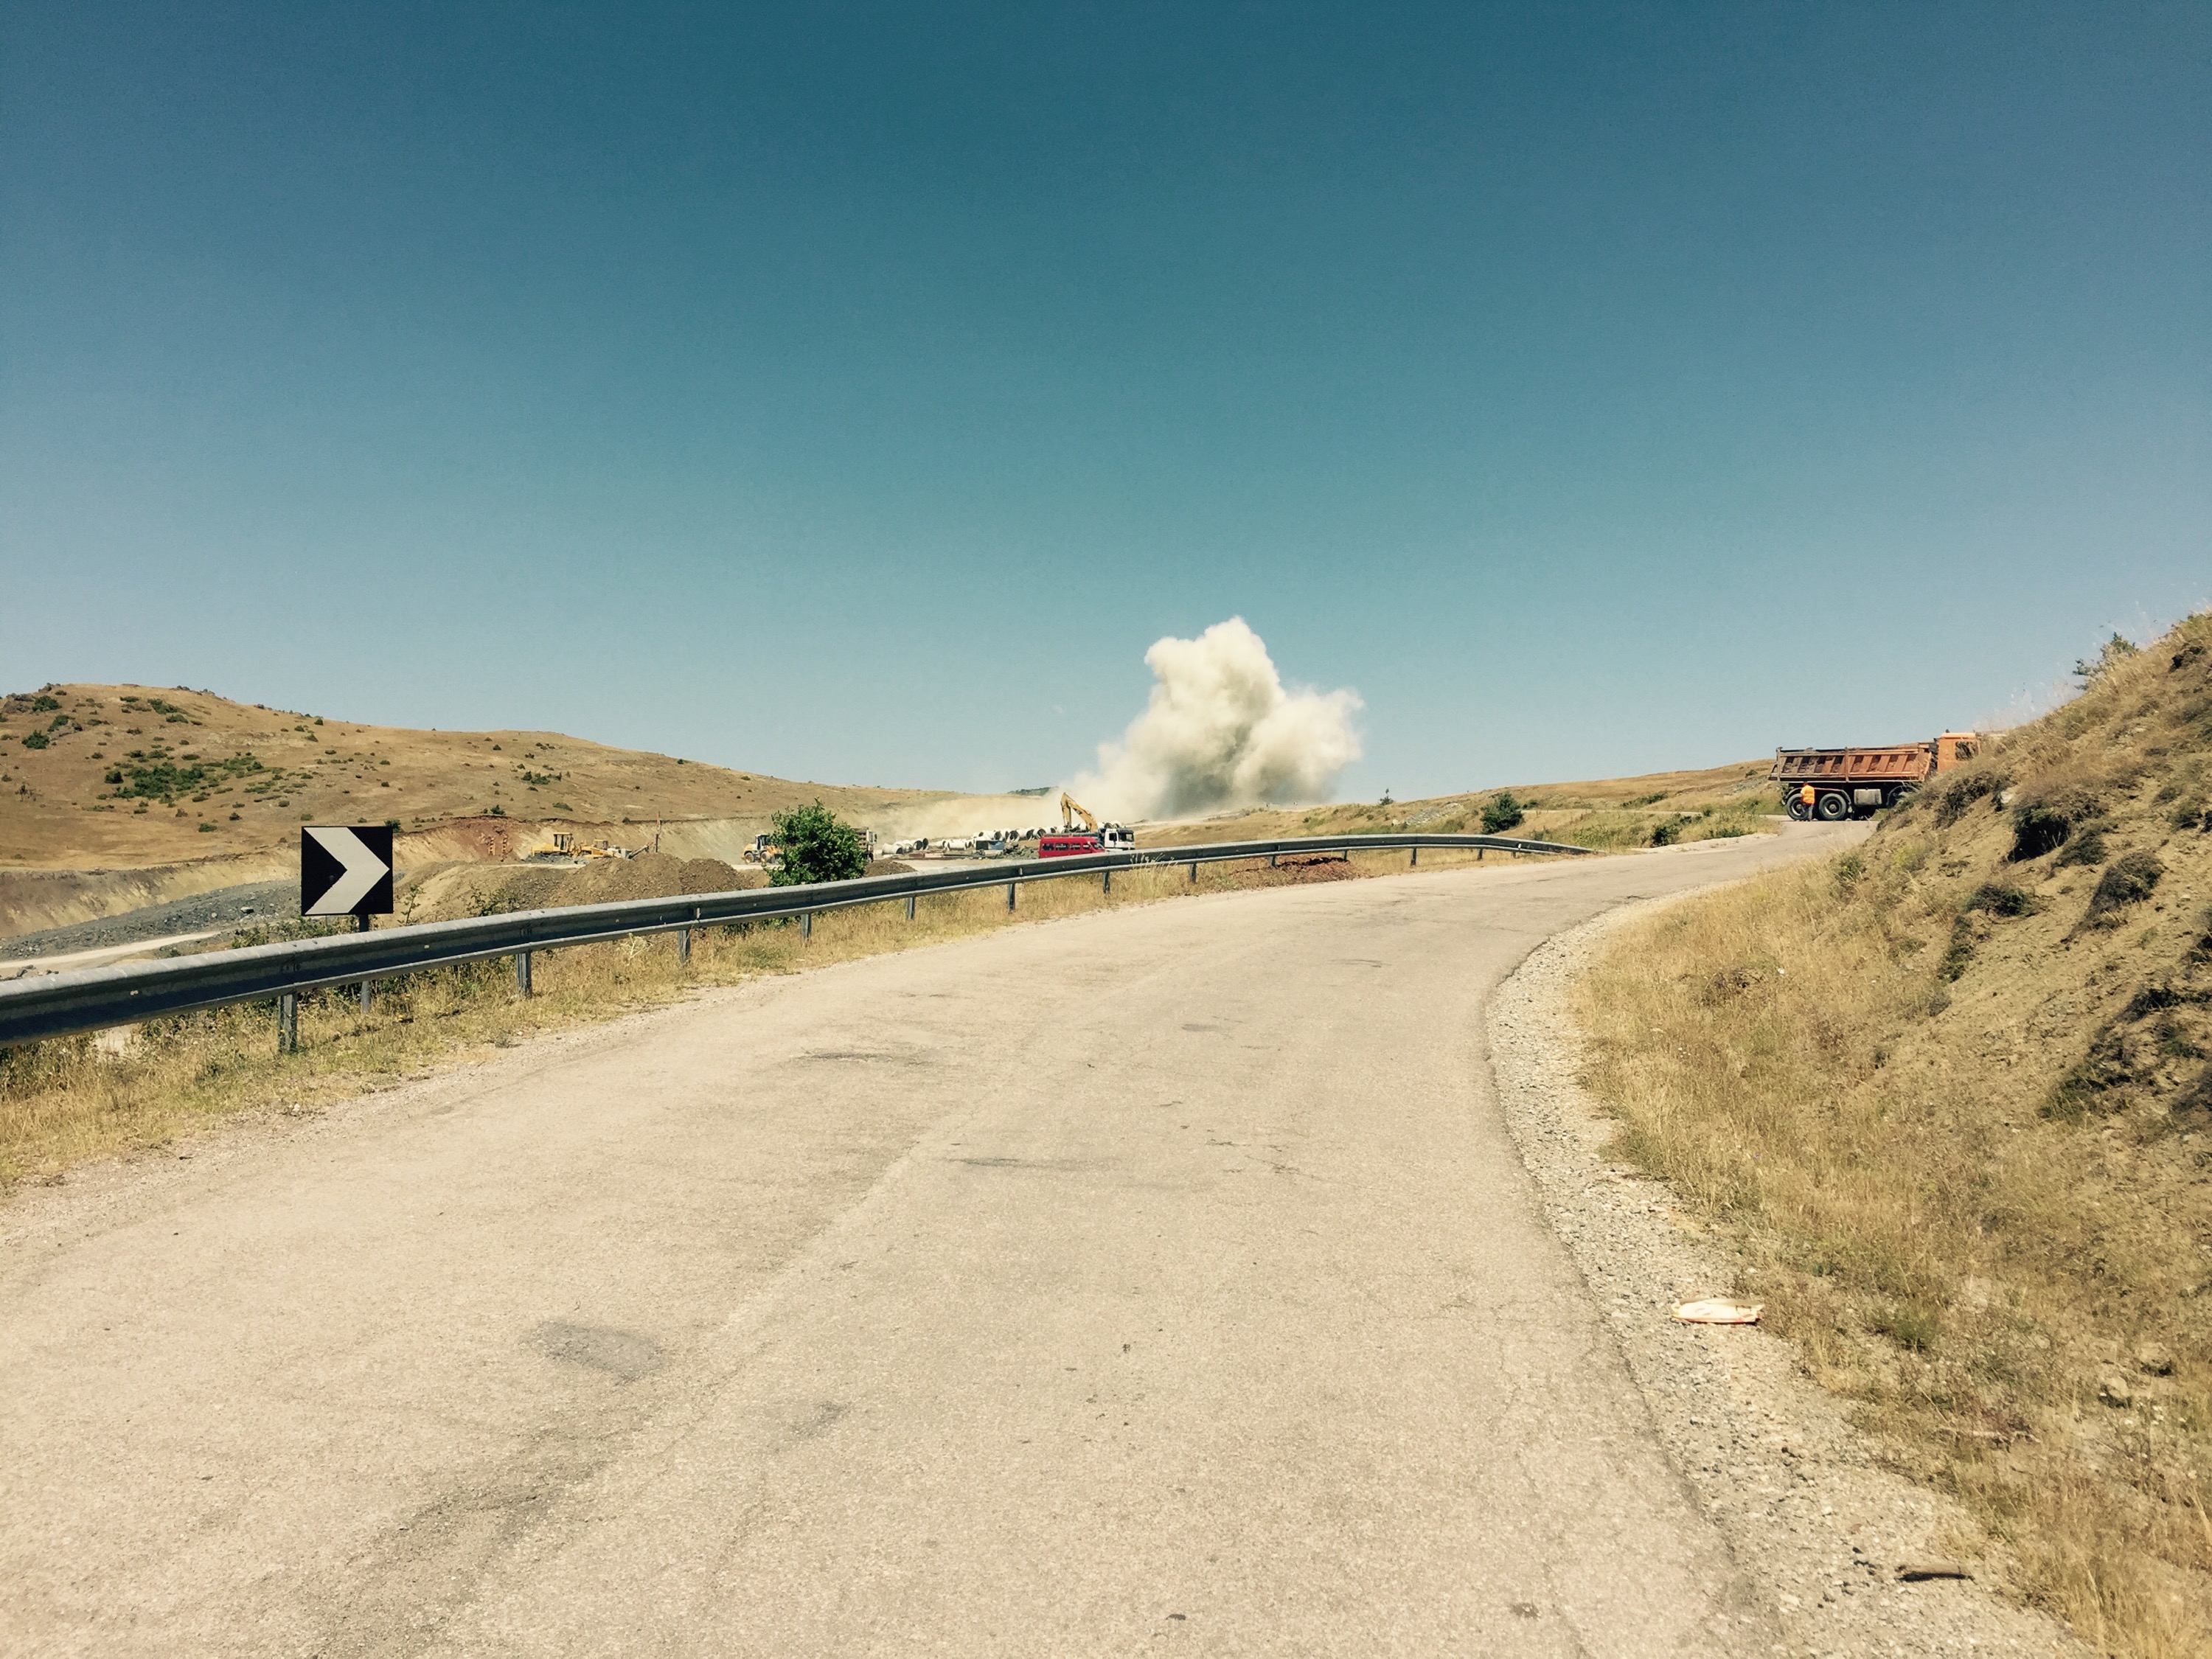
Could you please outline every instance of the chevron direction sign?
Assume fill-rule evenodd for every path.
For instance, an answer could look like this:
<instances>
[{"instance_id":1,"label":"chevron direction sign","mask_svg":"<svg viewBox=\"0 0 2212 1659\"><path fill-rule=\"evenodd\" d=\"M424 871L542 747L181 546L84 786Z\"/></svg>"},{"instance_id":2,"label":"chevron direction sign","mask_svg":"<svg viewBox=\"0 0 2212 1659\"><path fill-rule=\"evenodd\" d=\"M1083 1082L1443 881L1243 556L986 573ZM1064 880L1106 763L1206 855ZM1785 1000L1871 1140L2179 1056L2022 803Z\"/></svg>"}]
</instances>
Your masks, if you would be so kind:
<instances>
[{"instance_id":1,"label":"chevron direction sign","mask_svg":"<svg viewBox=\"0 0 2212 1659\"><path fill-rule=\"evenodd\" d=\"M393 910L393 830L387 825L301 828L300 913L304 916L390 915Z\"/></svg>"}]
</instances>

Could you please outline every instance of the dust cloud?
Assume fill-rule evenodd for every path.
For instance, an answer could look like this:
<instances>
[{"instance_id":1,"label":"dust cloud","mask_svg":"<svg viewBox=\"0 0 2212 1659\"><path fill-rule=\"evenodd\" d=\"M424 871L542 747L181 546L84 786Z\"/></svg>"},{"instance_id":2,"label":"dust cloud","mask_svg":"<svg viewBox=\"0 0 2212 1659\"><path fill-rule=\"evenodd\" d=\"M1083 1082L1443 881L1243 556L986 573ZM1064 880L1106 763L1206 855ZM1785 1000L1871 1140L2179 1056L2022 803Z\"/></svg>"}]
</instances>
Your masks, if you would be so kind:
<instances>
[{"instance_id":1,"label":"dust cloud","mask_svg":"<svg viewBox=\"0 0 2212 1659\"><path fill-rule=\"evenodd\" d=\"M1125 821L1186 817L1256 805L1298 804L1327 799L1340 771L1361 753L1352 717L1364 705L1354 690L1286 690L1261 637L1239 617L1208 627L1196 640L1162 637L1145 654L1156 681L1147 706L1117 741L1100 744L1097 769L1074 781L1070 789L1103 817Z\"/></svg>"}]
</instances>

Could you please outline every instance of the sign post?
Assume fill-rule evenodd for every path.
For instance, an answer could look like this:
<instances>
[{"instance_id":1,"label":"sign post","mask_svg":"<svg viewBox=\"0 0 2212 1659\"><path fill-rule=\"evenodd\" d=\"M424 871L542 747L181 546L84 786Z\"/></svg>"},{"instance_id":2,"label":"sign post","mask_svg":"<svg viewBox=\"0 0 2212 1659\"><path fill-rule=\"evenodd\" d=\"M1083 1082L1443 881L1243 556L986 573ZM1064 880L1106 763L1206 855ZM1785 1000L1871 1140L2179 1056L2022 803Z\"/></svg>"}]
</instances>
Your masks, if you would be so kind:
<instances>
[{"instance_id":1,"label":"sign post","mask_svg":"<svg viewBox=\"0 0 2212 1659\"><path fill-rule=\"evenodd\" d=\"M368 931L373 915L393 913L393 830L388 824L343 826L303 826L301 834L301 882L300 910L302 916L354 915L361 931ZM362 1011L368 1011L371 997L370 981L364 979L359 987Z\"/></svg>"}]
</instances>

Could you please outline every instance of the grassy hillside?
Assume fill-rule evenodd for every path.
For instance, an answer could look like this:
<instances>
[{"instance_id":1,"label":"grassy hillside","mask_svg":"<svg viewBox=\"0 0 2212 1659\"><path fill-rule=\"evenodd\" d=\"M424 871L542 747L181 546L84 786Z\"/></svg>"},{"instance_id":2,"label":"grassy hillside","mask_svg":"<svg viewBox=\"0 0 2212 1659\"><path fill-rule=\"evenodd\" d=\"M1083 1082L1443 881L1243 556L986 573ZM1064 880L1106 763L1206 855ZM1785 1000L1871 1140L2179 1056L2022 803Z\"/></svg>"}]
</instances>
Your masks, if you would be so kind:
<instances>
[{"instance_id":1,"label":"grassy hillside","mask_svg":"<svg viewBox=\"0 0 2212 1659\"><path fill-rule=\"evenodd\" d=\"M614 827L650 825L657 819L757 818L817 798L860 823L883 811L952 798L931 793L799 783L538 732L430 732L379 726L239 703L200 691L64 684L0 698L0 865L33 868L119 868L293 848L300 823L397 820L404 830L427 830L458 820L522 819Z\"/></svg>"},{"instance_id":2,"label":"grassy hillside","mask_svg":"<svg viewBox=\"0 0 2212 1659\"><path fill-rule=\"evenodd\" d=\"M1526 785L1402 802L1340 804L1308 808L1264 808L1167 826L1140 836L1140 845L1162 842L1179 844L1366 832L1483 833L1497 817L1519 816L1505 833L1608 849L1747 833L1779 809L1778 796L1765 778L1770 763L1761 759L1700 770L1666 772L1619 779ZM1502 801L1506 810L1486 819L1490 808Z\"/></svg>"},{"instance_id":3,"label":"grassy hillside","mask_svg":"<svg viewBox=\"0 0 2212 1659\"><path fill-rule=\"evenodd\" d=\"M2150 1656L2212 1652L2212 616L2197 616L2140 654L2108 653L2080 698L1997 743L1887 820L1857 853L1669 908L1620 937L1584 985L1581 1015L1595 1044L1594 1087L1623 1121L1623 1150L1676 1183L1686 1203L1723 1222L1743 1247L1744 1281L1827 1385L1850 1398L1899 1464L1966 1500L1992 1546L2010 1547L2023 1589L2106 1650Z\"/></svg>"}]
</instances>

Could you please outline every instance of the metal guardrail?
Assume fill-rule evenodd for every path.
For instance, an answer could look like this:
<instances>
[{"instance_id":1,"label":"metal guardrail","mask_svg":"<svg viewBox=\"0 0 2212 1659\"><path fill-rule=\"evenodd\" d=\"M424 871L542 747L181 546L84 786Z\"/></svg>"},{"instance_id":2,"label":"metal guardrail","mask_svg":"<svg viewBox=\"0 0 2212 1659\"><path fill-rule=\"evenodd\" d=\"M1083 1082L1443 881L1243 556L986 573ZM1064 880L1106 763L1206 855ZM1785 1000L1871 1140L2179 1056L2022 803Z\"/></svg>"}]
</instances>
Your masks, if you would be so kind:
<instances>
[{"instance_id":1,"label":"metal guardrail","mask_svg":"<svg viewBox=\"0 0 2212 1659\"><path fill-rule=\"evenodd\" d=\"M368 981L429 968L507 956L517 957L519 985L527 992L531 952L640 934L794 917L808 923L817 912L907 898L937 893L1006 886L1009 908L1023 884L1097 874L1109 886L1114 872L1187 863L1194 879L1200 864L1320 853L1386 850L1453 848L1528 854L1583 854L1591 848L1489 835L1404 835L1305 837L1011 861L997 867L915 872L843 881L541 909L214 951L194 956L66 972L0 983L0 1047L98 1030L160 1016Z\"/></svg>"}]
</instances>

